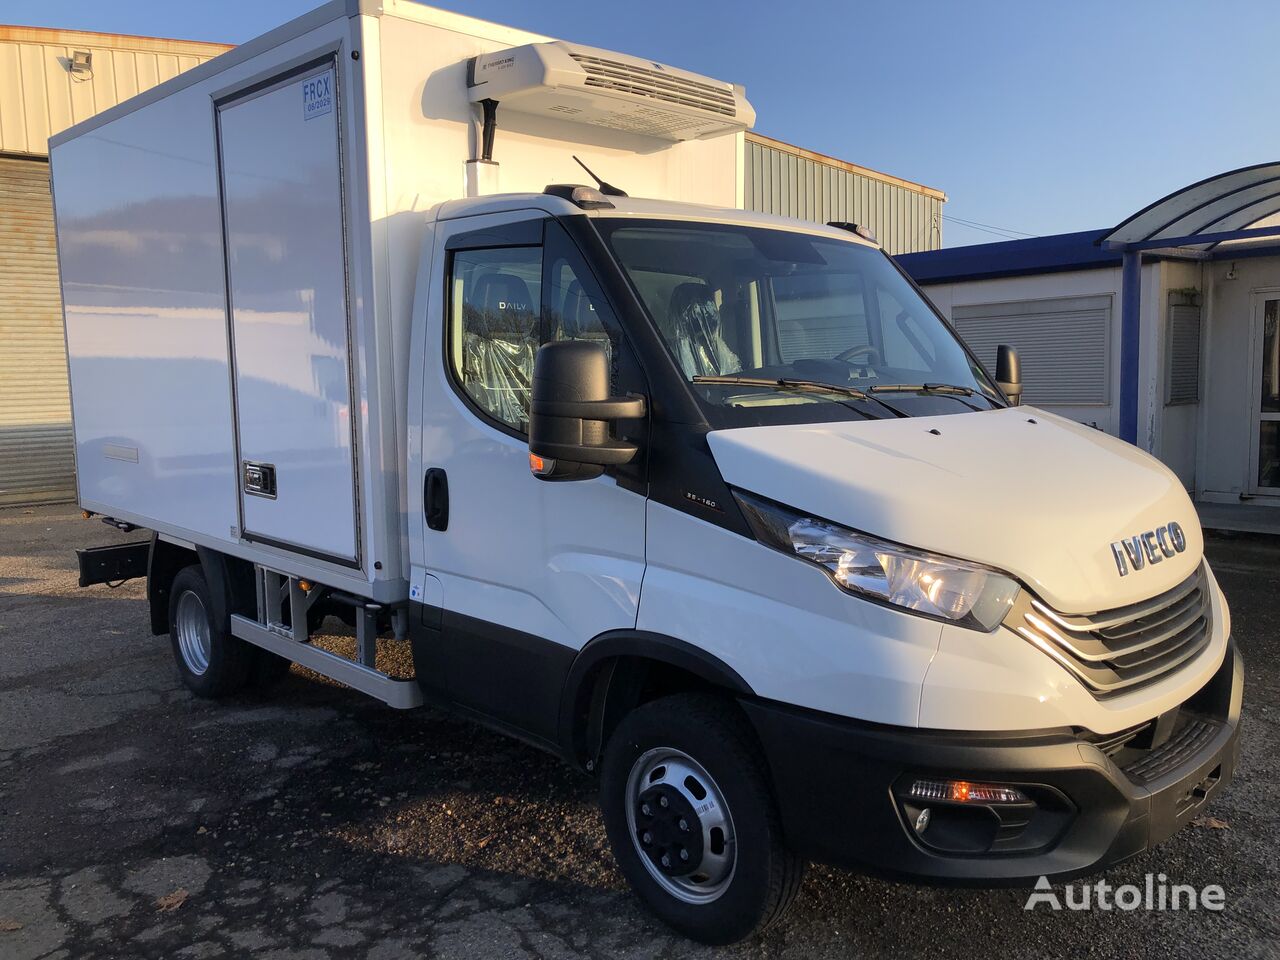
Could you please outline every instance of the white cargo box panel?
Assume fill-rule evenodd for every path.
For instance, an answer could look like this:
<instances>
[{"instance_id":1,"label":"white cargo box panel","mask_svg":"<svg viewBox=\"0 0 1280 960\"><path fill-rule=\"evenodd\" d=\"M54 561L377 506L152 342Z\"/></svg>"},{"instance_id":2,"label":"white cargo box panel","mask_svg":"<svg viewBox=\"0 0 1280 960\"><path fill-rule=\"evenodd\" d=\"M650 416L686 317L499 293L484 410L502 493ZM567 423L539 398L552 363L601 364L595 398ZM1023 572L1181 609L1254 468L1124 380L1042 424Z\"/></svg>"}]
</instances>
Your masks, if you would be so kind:
<instances>
[{"instance_id":1,"label":"white cargo box panel","mask_svg":"<svg viewBox=\"0 0 1280 960\"><path fill-rule=\"evenodd\" d=\"M372 265L367 200L363 100L350 57L359 23L340 5L327 7L210 62L53 139L51 153L67 332L80 501L86 508L365 593L398 594L402 551L396 483L359 482L371 466L398 462L383 446L392 434L393 379L377 346L378 323L364 295Z\"/></svg>"},{"instance_id":2,"label":"white cargo box panel","mask_svg":"<svg viewBox=\"0 0 1280 960\"><path fill-rule=\"evenodd\" d=\"M408 515L421 509L420 479L402 475L421 412L408 411L409 340L419 262L436 204L462 196L466 161L476 156L477 112L468 95L468 68L475 56L550 39L399 0L337 0L52 138L51 155L81 505L92 510L385 601L407 596ZM742 137L677 142L514 111L500 112L496 152L503 190L537 192L551 182L582 182L574 154L635 194L728 206L741 205Z\"/></svg>"}]
</instances>

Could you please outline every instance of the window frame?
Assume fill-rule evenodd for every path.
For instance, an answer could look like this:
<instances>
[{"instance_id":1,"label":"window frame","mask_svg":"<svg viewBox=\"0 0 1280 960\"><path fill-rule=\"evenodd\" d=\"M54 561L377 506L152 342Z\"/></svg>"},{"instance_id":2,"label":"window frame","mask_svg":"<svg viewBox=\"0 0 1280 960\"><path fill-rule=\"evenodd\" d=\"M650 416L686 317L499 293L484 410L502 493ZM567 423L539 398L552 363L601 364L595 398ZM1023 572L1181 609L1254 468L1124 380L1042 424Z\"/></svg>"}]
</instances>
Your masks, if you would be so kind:
<instances>
[{"instance_id":1,"label":"window frame","mask_svg":"<svg viewBox=\"0 0 1280 960\"><path fill-rule=\"evenodd\" d=\"M476 245L463 242L470 234L456 234L447 241L444 268L444 281L445 291L442 329L443 337L441 357L448 383L469 411L482 422L509 436L527 443L528 434L495 417L481 406L467 390L454 366L453 345L453 323L456 287L454 269L457 254L496 249L535 249L539 251L540 275L545 266L543 218L538 218L539 238L538 243L522 242L514 236L510 242L503 242L492 229L475 230ZM542 292L540 288L537 320L541 339Z\"/></svg>"},{"instance_id":2,"label":"window frame","mask_svg":"<svg viewBox=\"0 0 1280 960\"><path fill-rule=\"evenodd\" d=\"M500 249L536 249L540 251L540 285L537 306L537 321L539 348L552 340L547 337L546 293L547 269L547 230L549 225L558 226L563 234L563 241L574 254L611 315L609 322L601 321L605 328L613 327L610 336L614 343L614 365L620 364L622 351L634 352L618 310L609 300L591 264L568 229L553 216L528 218L504 224L453 234L446 239L443 280L444 285L441 359L444 367L446 380L454 393L468 410L482 422L527 445L529 435L494 416L482 407L468 391L454 365L452 324L455 304L455 259L457 254Z\"/></svg>"}]
</instances>

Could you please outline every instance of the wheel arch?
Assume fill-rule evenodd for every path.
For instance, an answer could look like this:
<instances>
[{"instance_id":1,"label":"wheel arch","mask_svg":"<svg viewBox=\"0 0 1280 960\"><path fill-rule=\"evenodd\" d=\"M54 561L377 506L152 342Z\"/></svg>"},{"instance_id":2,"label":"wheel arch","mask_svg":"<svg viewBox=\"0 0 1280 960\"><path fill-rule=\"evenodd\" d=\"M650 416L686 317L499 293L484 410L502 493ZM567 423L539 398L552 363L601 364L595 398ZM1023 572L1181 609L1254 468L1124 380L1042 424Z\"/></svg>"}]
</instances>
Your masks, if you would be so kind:
<instances>
[{"instance_id":1,"label":"wheel arch","mask_svg":"<svg viewBox=\"0 0 1280 960\"><path fill-rule=\"evenodd\" d=\"M230 617L233 612L252 616L257 611L252 564L197 544L194 549L170 542L153 533L148 559L147 592L152 634L159 635L170 633L169 612L173 580L181 570L190 566L199 566L204 576L214 608L211 615L224 632L230 633Z\"/></svg>"},{"instance_id":2,"label":"wheel arch","mask_svg":"<svg viewBox=\"0 0 1280 960\"><path fill-rule=\"evenodd\" d=\"M169 634L170 628L169 612L171 587L176 576L183 568L200 562L196 552L186 547L161 539L158 533L153 533L148 557L147 576L147 596L149 608L151 632L155 635Z\"/></svg>"},{"instance_id":3,"label":"wheel arch","mask_svg":"<svg viewBox=\"0 0 1280 960\"><path fill-rule=\"evenodd\" d=\"M231 634L230 616L234 613L256 618L257 600L252 563L202 546L196 546L196 553L208 586L213 607L212 617L224 634Z\"/></svg>"},{"instance_id":4,"label":"wheel arch","mask_svg":"<svg viewBox=\"0 0 1280 960\"><path fill-rule=\"evenodd\" d=\"M669 693L694 690L721 692L735 698L755 696L751 686L727 663L695 645L663 634L632 629L606 632L591 640L579 653L570 668L562 696L558 728L561 749L566 759L582 769L593 770L605 742L622 717L641 703Z\"/></svg>"}]
</instances>

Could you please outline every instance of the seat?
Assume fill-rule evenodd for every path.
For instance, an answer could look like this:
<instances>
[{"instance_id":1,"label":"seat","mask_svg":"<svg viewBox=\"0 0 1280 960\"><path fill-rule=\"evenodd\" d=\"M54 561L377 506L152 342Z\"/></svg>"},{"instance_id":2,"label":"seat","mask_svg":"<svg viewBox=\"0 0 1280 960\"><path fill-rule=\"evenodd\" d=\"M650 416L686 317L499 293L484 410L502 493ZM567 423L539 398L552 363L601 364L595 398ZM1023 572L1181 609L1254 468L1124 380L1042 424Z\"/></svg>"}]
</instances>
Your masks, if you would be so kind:
<instances>
[{"instance_id":1,"label":"seat","mask_svg":"<svg viewBox=\"0 0 1280 960\"><path fill-rule=\"evenodd\" d=\"M515 329L520 326L520 314L531 315L537 306L532 303L528 286L523 279L515 275L501 272L489 272L478 277L466 301L500 325L505 325Z\"/></svg>"},{"instance_id":2,"label":"seat","mask_svg":"<svg viewBox=\"0 0 1280 960\"><path fill-rule=\"evenodd\" d=\"M668 325L671 330L673 351L685 375L691 379L696 376L714 376L736 373L742 369L739 358L723 337L721 315L710 288L702 281L681 283L672 290L668 312Z\"/></svg>"},{"instance_id":3,"label":"seat","mask_svg":"<svg viewBox=\"0 0 1280 960\"><path fill-rule=\"evenodd\" d=\"M517 426L527 423L533 366L539 338L537 312L527 284L519 276L493 271L479 276L466 294L464 304L463 383L466 390L484 410L502 422Z\"/></svg>"}]
</instances>

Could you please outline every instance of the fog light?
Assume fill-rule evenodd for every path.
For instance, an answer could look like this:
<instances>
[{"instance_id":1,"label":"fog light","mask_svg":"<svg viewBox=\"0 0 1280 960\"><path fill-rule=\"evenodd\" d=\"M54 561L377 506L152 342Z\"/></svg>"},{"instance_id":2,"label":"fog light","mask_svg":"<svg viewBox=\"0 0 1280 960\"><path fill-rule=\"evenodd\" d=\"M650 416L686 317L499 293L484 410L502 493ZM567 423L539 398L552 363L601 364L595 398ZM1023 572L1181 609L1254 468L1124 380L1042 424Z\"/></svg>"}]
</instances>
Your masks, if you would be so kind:
<instances>
[{"instance_id":1,"label":"fog light","mask_svg":"<svg viewBox=\"0 0 1280 960\"><path fill-rule=\"evenodd\" d=\"M928 827L931 817L931 811L928 807L921 809L914 822L914 828L917 834L923 834Z\"/></svg>"},{"instance_id":2,"label":"fog light","mask_svg":"<svg viewBox=\"0 0 1280 960\"><path fill-rule=\"evenodd\" d=\"M998 804L1002 803L1019 804L1030 802L1027 796L1020 791L1012 787L978 783L960 780L922 780L914 781L908 795L912 798L923 800L944 801L983 804Z\"/></svg>"}]
</instances>

